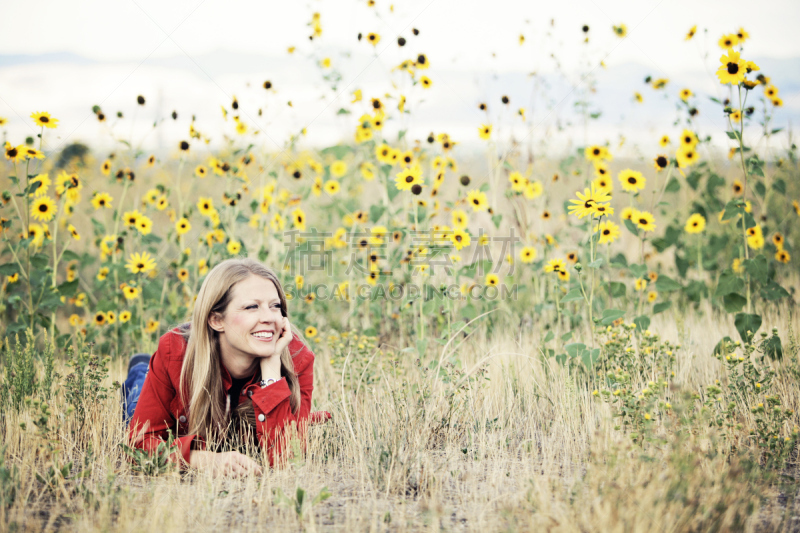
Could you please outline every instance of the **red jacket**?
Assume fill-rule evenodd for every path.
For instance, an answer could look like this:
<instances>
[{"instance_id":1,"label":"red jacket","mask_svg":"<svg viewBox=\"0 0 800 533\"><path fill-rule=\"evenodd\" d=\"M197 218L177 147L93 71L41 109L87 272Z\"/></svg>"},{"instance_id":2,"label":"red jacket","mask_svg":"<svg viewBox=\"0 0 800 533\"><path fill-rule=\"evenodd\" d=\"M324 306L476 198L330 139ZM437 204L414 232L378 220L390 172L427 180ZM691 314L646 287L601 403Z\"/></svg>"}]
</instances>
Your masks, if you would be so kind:
<instances>
[{"instance_id":1,"label":"red jacket","mask_svg":"<svg viewBox=\"0 0 800 533\"><path fill-rule=\"evenodd\" d=\"M205 449L205 442L197 435L188 435L188 413L180 394L180 378L186 347L183 336L176 330L171 330L161 337L156 351L150 359L148 373L129 427L130 438L135 447L148 451L155 451L159 444L166 440L168 428L177 436L175 442L184 461L188 463L192 449ZM310 413L313 384L314 353L295 336L288 346L293 357L294 369L298 377L301 391L301 404L296 415L292 413L290 402L290 392L287 382L283 379L262 389L255 381L255 377L242 388L241 395L251 397L255 412L258 443L268 448L270 465L274 465L284 447L279 436L284 426L294 421L302 431L309 418L313 421L324 421L331 416L327 413ZM220 366L226 396L232 383L230 374L220 361Z\"/></svg>"}]
</instances>

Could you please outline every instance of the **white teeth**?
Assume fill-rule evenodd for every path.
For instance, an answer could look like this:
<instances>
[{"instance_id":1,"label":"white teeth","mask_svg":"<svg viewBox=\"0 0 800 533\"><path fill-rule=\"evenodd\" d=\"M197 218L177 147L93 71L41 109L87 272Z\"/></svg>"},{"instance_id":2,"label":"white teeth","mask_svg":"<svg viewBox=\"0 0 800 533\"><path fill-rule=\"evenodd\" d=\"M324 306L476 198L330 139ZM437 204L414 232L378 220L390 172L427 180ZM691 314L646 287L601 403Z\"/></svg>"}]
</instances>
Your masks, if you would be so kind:
<instances>
[{"instance_id":1,"label":"white teeth","mask_svg":"<svg viewBox=\"0 0 800 533\"><path fill-rule=\"evenodd\" d=\"M254 336L258 338L270 339L273 337L273 333L269 332L265 333L257 333L251 334Z\"/></svg>"}]
</instances>

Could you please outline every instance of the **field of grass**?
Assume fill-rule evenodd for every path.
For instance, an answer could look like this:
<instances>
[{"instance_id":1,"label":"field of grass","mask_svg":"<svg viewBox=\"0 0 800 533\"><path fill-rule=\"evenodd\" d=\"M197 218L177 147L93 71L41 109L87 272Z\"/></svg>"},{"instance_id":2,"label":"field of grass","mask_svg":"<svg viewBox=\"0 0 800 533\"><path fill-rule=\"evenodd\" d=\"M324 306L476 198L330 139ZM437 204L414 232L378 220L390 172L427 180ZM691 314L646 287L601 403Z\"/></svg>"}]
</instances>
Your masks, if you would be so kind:
<instances>
[{"instance_id":1,"label":"field of grass","mask_svg":"<svg viewBox=\"0 0 800 533\"><path fill-rule=\"evenodd\" d=\"M406 127L437 78L429 57L419 53L391 71L394 93L370 94L355 88L337 115L352 128L340 143L321 148L304 145L302 129L277 149L263 138L260 109L244 109L235 98L222 107L226 126L215 133L177 113L164 120L184 121L186 136L152 151L127 134L145 95L115 114L95 105L94 116L108 130L110 150L77 143L56 149L57 116L33 111L38 136L6 142L0 176L0 339L0 530L7 531L284 530L763 531L800 529L797 507L800 388L800 321L796 313L799 194L797 148L773 125L783 106L778 87L747 58L746 32L740 30L720 39L723 56L712 69L728 97L714 100L726 127L713 130L697 120L698 94L659 78L645 80L677 114L660 139L638 139L632 148L617 140L584 141L557 156L525 110L508 101L475 103L487 112L471 139L457 139L442 131L414 140ZM208 271L225 258L256 257L275 270L289 297L289 316L316 354L313 410L331 411L333 420L311 429L305 454L298 443L287 465L246 479L217 479L202 471L177 472L158 455L129 457L118 389L131 353L154 350L161 335L191 317L195 297ZM595 118L591 70L582 77L572 137L586 139ZM320 59L320 83L336 93L336 66ZM523 122L537 141L522 149L510 121ZM626 36L625 25L614 27L614 39ZM482 143L480 150L464 150L465 142ZM274 97L272 83L256 83ZM321 33L318 15L308 25Z\"/></svg>"},{"instance_id":2,"label":"field of grass","mask_svg":"<svg viewBox=\"0 0 800 533\"><path fill-rule=\"evenodd\" d=\"M295 457L286 467L247 479L215 479L206 473L166 473L153 477L133 472L119 446L125 435L116 392L85 405L85 414L78 418L61 388L50 398L47 419L34 403L4 417L3 527L20 532L47 529L89 531L196 530L225 529L256 531L274 527L312 530L482 530L623 531L794 530L797 521L795 453L779 465L769 463L769 447L756 452L764 437L749 434L764 418L744 404L732 421L742 429L730 431L723 412L729 399L739 402L732 388L738 375L712 356L715 338L731 332L733 325L706 311L657 320L653 328L682 347L675 349L674 377L664 378L663 369L643 365L627 386L637 391L650 388L655 397L673 406L667 411L659 401L651 402L654 417L635 440L618 428L620 408L592 394L591 386L564 367L541 356L541 334L506 323L491 339L478 332L465 339L457 334L451 347L430 357L444 361L438 376L433 365L421 364L389 346L381 352L324 346L317 350L314 408L329 410L334 418L324 426L312 428L306 457ZM767 396L775 396L782 408L798 409L798 342L790 338L782 363L755 365L761 370L774 369ZM785 331L797 331L800 324L783 309L766 317L767 323ZM51 465L71 465L65 478L42 482ZM111 364L111 378L123 379L123 360ZM718 380L725 400L718 402L707 391ZM648 385L648 380L670 382L662 391ZM343 365L329 363L344 355ZM60 374L71 370L56 364Z\"/></svg>"}]
</instances>

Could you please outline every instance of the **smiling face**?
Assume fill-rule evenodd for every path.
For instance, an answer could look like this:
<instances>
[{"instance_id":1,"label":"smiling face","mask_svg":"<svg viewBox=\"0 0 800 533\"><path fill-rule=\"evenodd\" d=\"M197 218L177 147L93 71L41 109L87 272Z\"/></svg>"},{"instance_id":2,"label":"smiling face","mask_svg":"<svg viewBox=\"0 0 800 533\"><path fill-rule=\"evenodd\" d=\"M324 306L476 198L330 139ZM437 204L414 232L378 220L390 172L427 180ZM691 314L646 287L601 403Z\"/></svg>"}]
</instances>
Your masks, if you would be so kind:
<instances>
[{"instance_id":1,"label":"smiling face","mask_svg":"<svg viewBox=\"0 0 800 533\"><path fill-rule=\"evenodd\" d=\"M260 359L276 355L275 347L283 326L284 319L281 301L277 288L272 281L252 274L232 287L231 299L222 316L212 313L208 320L209 326L218 332L222 362L234 377L255 369Z\"/></svg>"}]
</instances>

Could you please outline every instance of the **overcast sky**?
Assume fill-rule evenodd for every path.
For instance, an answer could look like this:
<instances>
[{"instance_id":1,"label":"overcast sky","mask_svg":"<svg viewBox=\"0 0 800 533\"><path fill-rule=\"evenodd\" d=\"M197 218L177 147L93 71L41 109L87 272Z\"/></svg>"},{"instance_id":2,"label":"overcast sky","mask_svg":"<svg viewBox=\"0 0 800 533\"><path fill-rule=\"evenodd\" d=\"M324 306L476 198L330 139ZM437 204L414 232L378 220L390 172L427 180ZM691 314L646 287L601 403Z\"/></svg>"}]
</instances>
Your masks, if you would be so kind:
<instances>
[{"instance_id":1,"label":"overcast sky","mask_svg":"<svg viewBox=\"0 0 800 533\"><path fill-rule=\"evenodd\" d=\"M697 55L692 46L677 47L676 37L682 36L693 24L709 30L715 56L717 38L742 26L752 35L746 51L752 56L793 57L800 55L800 40L796 36L800 5L796 0L769 0L757 4L751 0L570 0L561 2L525 0L404 0L395 2L392 14L387 0L377 0L375 8L367 7L365 0L322 0L306 2L219 0L142 0L34 1L5 3L0 24L0 50L6 55L69 51L101 60L134 60L179 54L199 54L217 49L272 54L284 53L287 46L296 45L300 51L310 48L307 24L313 11L320 11L324 30L320 44L353 48L357 32L377 32L384 38L377 49L396 48L394 41L399 34L409 39L411 52L424 51L437 63L450 63L453 59L476 68L530 68L552 19L556 19L554 30L564 62L580 56L580 26L589 24L593 41L608 52L607 64L631 61L650 62L653 67L671 69L690 64ZM626 23L630 34L625 41L615 41L611 33L612 24ZM412 41L410 28L419 28L422 34ZM517 45L520 33L528 38L525 47ZM703 49L702 33L695 46ZM493 63L491 52L498 56Z\"/></svg>"},{"instance_id":2,"label":"overcast sky","mask_svg":"<svg viewBox=\"0 0 800 533\"><path fill-rule=\"evenodd\" d=\"M716 44L721 36L743 27L750 35L743 56L757 58L800 58L800 41L795 34L800 15L800 0L770 0L757 5L751 0L547 0L401 0L393 5L383 0L368 8L366 0L321 0L305 2L194 0L34 1L6 3L0 23L0 61L4 56L68 52L109 64L102 66L19 64L0 70L0 115L11 118L10 132L27 135L30 111L46 109L61 118L63 127L57 134L92 137L97 129L87 130L86 115L93 104L129 110L137 93L164 103L163 114L176 107L185 118L189 100L193 104L188 112L217 111L233 94L246 99L245 84L254 83L256 87L269 76L269 61L260 72L226 76L195 71L194 76L153 63L161 58L178 58L201 71L206 65L193 59L215 51L288 59L287 47L296 46L297 67L281 67L287 82L278 93L281 101L303 102L271 119L286 128L291 114L302 127L310 119L348 104L352 88L369 87L370 79L388 79L391 66L425 52L432 66L427 73L434 81L434 89L427 94L427 117L460 99L464 107L452 111L451 121L467 119L463 125L473 138L480 116L466 116L462 109L475 110L475 99L486 93L491 73L553 72L556 56L567 76L583 72L603 60L610 70L634 64L655 76L671 78L674 84L693 82L692 89L719 97L722 88L713 77L722 50ZM328 56L346 71L341 87L350 89L335 100L320 101L319 75L311 81L294 80L290 93L288 79L292 70L313 69L313 60ZM617 93L620 109L603 109L622 121L621 113L630 108L632 92L646 89L640 85L616 86L606 79L604 90ZM471 93L452 83L443 71L475 73ZM309 42L311 13L320 12L323 36ZM358 33L376 32L383 38L376 48L355 39ZM797 93L783 92L786 114L798 108ZM611 32L614 24L626 24L628 36L621 40ZM653 132L664 127L664 117L651 115ZM329 141L336 131L335 117L326 117ZM685 42L683 36L695 23L699 28L693 41ZM583 44L582 25L589 25L590 45ZM400 49L395 42L402 35L409 43ZM655 94L645 94L646 105L654 103ZM343 56L349 52L359 56L357 62ZM571 101L563 102L564 112L571 110ZM675 94L681 87L669 86Z\"/></svg>"}]
</instances>

